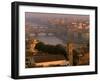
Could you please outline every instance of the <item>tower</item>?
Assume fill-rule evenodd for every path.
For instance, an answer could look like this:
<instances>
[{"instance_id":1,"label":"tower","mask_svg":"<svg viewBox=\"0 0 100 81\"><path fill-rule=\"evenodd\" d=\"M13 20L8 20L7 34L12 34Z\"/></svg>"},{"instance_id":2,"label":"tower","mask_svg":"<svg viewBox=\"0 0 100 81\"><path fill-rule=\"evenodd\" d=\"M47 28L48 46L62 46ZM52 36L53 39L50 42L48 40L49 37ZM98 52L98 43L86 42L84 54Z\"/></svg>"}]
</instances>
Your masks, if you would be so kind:
<instances>
[{"instance_id":1,"label":"tower","mask_svg":"<svg viewBox=\"0 0 100 81\"><path fill-rule=\"evenodd\" d=\"M74 65L73 64L73 54L74 44L72 43L68 43L67 46L68 55L70 66Z\"/></svg>"}]
</instances>

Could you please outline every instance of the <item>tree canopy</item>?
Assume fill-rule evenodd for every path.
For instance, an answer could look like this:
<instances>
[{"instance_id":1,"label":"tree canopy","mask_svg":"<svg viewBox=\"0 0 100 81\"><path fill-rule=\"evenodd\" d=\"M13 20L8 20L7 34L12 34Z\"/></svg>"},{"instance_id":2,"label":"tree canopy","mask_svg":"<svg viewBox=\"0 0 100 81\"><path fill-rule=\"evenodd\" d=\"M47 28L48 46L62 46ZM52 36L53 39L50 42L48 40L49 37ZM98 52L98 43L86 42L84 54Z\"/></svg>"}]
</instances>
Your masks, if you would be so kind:
<instances>
[{"instance_id":1,"label":"tree canopy","mask_svg":"<svg viewBox=\"0 0 100 81\"><path fill-rule=\"evenodd\" d=\"M62 45L58 44L59 45L54 45L44 44L43 42L39 42L38 44L37 42L35 49L37 49L37 50L45 53L54 54L63 54L67 59L67 54L66 50Z\"/></svg>"}]
</instances>

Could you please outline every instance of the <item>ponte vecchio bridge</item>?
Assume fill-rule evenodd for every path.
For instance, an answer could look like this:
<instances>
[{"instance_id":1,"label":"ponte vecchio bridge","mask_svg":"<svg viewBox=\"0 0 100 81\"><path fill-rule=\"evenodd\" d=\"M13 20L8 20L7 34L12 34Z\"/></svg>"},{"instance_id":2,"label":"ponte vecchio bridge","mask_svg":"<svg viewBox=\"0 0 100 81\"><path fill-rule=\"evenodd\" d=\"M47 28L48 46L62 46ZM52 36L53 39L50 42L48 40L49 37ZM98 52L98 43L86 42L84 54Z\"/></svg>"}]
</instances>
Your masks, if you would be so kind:
<instances>
[{"instance_id":1,"label":"ponte vecchio bridge","mask_svg":"<svg viewBox=\"0 0 100 81\"><path fill-rule=\"evenodd\" d=\"M35 37L44 36L45 37L54 36L66 42L67 41L75 41L73 42L83 40L84 42L84 39L82 39L82 33L84 36L86 32L86 34L90 32L83 30L77 30L73 29L70 31L71 30L66 28L60 27L55 27L57 26L53 27L41 26L34 26L32 27L31 25L31 29L28 33L26 29L26 38L29 37ZM86 37L85 35L84 37Z\"/></svg>"}]
</instances>

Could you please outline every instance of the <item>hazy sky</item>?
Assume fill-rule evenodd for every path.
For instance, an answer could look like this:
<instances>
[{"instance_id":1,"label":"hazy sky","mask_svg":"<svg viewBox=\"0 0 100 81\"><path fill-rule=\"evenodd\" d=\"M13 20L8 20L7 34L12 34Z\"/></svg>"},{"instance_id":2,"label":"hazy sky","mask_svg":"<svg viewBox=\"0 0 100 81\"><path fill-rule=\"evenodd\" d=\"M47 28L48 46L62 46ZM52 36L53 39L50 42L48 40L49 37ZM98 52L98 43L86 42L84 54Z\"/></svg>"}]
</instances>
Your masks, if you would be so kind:
<instances>
[{"instance_id":1,"label":"hazy sky","mask_svg":"<svg viewBox=\"0 0 100 81\"><path fill-rule=\"evenodd\" d=\"M74 17L75 18L79 20L89 20L89 15L81 15L67 14L61 14L47 13L39 13L29 12L25 12L25 22L28 23L42 24L44 24L48 23L48 19L56 19L54 18L63 19L67 19L67 21L73 21Z\"/></svg>"}]
</instances>

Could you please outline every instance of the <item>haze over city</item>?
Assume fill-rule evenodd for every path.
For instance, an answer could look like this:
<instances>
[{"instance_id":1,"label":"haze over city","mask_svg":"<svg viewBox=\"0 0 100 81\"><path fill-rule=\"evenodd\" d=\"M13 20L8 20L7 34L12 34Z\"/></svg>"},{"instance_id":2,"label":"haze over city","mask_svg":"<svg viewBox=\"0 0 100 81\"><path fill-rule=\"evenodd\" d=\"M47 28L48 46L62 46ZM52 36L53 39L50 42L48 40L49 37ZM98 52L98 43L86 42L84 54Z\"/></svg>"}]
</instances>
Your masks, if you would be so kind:
<instances>
[{"instance_id":1,"label":"haze over city","mask_svg":"<svg viewBox=\"0 0 100 81\"><path fill-rule=\"evenodd\" d=\"M25 12L25 32L26 56L26 68L39 67L47 67L64 66L72 66L85 65L89 65L89 27L90 29L89 15L85 15L69 14L64 14L46 13L41 13Z\"/></svg>"}]
</instances>

